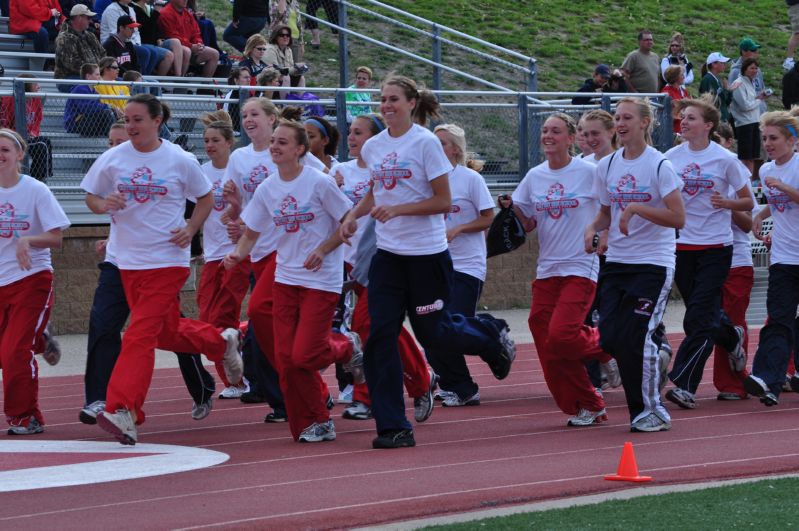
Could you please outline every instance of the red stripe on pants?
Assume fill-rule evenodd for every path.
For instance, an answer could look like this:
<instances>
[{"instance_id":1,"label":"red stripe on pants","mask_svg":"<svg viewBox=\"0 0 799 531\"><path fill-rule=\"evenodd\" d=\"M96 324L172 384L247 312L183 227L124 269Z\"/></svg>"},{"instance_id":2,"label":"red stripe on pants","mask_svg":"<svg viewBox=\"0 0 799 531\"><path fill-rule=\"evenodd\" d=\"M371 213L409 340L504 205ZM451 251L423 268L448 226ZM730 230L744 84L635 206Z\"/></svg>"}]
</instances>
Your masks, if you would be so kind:
<instances>
[{"instance_id":1,"label":"red stripe on pants","mask_svg":"<svg viewBox=\"0 0 799 531\"><path fill-rule=\"evenodd\" d=\"M409 396L413 398L421 397L428 391L430 384L430 374L428 370L425 357L414 338L406 328L402 325L398 342L398 347L403 367L404 384ZM370 327L370 319L368 309L368 289L356 283L355 292L358 298L353 312L351 329L360 335L363 346L368 341ZM354 385L353 400L370 406L371 402L366 383Z\"/></svg>"},{"instance_id":2,"label":"red stripe on pants","mask_svg":"<svg viewBox=\"0 0 799 531\"><path fill-rule=\"evenodd\" d=\"M604 401L597 393L589 378L583 361L589 359L605 360L609 356L600 349L598 329L583 324L585 317L593 302L596 286L595 282L586 278L573 276L536 279L532 285L532 304L528 321L547 385L559 408L566 414L574 415L582 408L597 412L605 407Z\"/></svg>"},{"instance_id":3,"label":"red stripe on pants","mask_svg":"<svg viewBox=\"0 0 799 531\"><path fill-rule=\"evenodd\" d=\"M9 422L32 417L44 425L44 419L38 405L38 367L35 357L34 346L41 335L48 321L53 282L52 271L41 271L0 288L0 367L2 371L4 401L3 405L6 418Z\"/></svg>"},{"instance_id":4,"label":"red stripe on pants","mask_svg":"<svg viewBox=\"0 0 799 531\"><path fill-rule=\"evenodd\" d=\"M211 361L221 361L224 356L226 345L217 328L203 322L180 317L179 292L189 275L189 269L181 266L146 270L120 270L123 286L130 310L130 323L123 336L121 351L108 384L106 410L113 413L118 409L128 409L134 413L138 424L143 423L145 418L142 407L151 382L156 348L177 352L202 353Z\"/></svg>"},{"instance_id":5,"label":"red stripe on pants","mask_svg":"<svg viewBox=\"0 0 799 531\"><path fill-rule=\"evenodd\" d=\"M199 320L222 329L239 328L242 302L249 288L249 275L252 268L249 257L232 268L227 270L222 264L222 260L206 262L202 270L196 296L199 312ZM226 387L231 386L225 375L223 365L219 361L215 366L217 373Z\"/></svg>"},{"instance_id":6,"label":"red stripe on pants","mask_svg":"<svg viewBox=\"0 0 799 531\"><path fill-rule=\"evenodd\" d=\"M339 298L339 294L298 286L288 285L275 282L273 290L274 296L274 335L282 339L276 343L276 354L280 368L280 382L285 401L291 433L296 441L304 428L316 422L325 422L330 419L326 404L326 397L319 384L319 371L335 363L347 363L352 355L352 348L347 336L331 333L332 318Z\"/></svg>"},{"instance_id":7,"label":"red stripe on pants","mask_svg":"<svg viewBox=\"0 0 799 531\"><path fill-rule=\"evenodd\" d=\"M728 276L721 289L722 301L722 308L734 325L742 326L745 330L744 341L744 348L748 353L748 329L746 321L746 311L749 305L751 292L754 282L754 269L750 266L730 268ZM749 374L746 370L738 374L734 373L729 365L729 354L725 349L717 345L714 350L713 382L719 392L726 392L735 393L743 397L747 396L741 381Z\"/></svg>"}]
</instances>

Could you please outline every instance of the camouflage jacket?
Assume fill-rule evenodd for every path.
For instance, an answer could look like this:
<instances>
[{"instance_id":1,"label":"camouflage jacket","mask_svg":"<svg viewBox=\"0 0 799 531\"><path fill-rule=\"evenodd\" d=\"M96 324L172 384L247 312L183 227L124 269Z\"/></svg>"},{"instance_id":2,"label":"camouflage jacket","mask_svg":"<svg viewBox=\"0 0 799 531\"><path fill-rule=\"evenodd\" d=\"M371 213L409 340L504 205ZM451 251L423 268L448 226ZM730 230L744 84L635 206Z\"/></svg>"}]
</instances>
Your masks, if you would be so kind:
<instances>
[{"instance_id":1,"label":"camouflage jacket","mask_svg":"<svg viewBox=\"0 0 799 531\"><path fill-rule=\"evenodd\" d=\"M55 42L55 66L54 77L58 79L74 76L79 77L81 66L85 63L97 63L107 54L94 34L88 30L81 32L75 31L69 23L65 23Z\"/></svg>"}]
</instances>

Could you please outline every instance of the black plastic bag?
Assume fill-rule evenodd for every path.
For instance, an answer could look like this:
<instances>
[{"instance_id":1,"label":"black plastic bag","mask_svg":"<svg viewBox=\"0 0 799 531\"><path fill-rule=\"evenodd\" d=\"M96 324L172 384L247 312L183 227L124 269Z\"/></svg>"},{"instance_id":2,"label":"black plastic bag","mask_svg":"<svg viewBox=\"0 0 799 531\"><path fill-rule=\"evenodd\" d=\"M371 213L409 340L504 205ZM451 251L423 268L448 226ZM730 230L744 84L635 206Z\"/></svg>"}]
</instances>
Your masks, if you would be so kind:
<instances>
[{"instance_id":1,"label":"black plastic bag","mask_svg":"<svg viewBox=\"0 0 799 531\"><path fill-rule=\"evenodd\" d=\"M512 207L502 208L493 220L486 237L487 249L487 257L490 257L510 252L514 250L525 243L526 235L524 228L522 224L515 214Z\"/></svg>"}]
</instances>

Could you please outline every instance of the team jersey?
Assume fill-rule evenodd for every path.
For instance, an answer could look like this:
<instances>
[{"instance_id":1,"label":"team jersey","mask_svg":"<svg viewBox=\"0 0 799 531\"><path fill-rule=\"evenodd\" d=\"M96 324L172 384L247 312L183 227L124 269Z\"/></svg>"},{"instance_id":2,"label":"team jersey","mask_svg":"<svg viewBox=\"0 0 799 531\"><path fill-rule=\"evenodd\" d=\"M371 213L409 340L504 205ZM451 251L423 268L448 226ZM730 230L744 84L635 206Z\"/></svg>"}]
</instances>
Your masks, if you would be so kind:
<instances>
[{"instance_id":1,"label":"team jersey","mask_svg":"<svg viewBox=\"0 0 799 531\"><path fill-rule=\"evenodd\" d=\"M787 194L771 187L765 187L764 191L769 205L774 226L772 231L771 264L778 264L799 265L799 206ZM774 161L767 162L761 167L760 172L761 181L765 183L767 178L772 177L778 178L786 184L799 190L799 154L794 154L790 160L783 165L779 165Z\"/></svg>"},{"instance_id":2,"label":"team jersey","mask_svg":"<svg viewBox=\"0 0 799 531\"><path fill-rule=\"evenodd\" d=\"M493 209L494 203L483 177L478 173L461 165L457 165L450 173L449 180L452 204L449 212L445 217L445 221L447 230L473 221L480 217L480 210ZM484 281L486 274L486 242L484 232L461 233L449 243L449 249L455 270L469 275Z\"/></svg>"},{"instance_id":3,"label":"team jersey","mask_svg":"<svg viewBox=\"0 0 799 531\"><path fill-rule=\"evenodd\" d=\"M186 198L206 196L212 189L196 159L187 155L181 148L163 139L157 150L146 153L137 151L130 142L126 142L102 154L94 163L81 183L81 187L87 192L104 198L115 191L125 196L126 204L124 209L110 212L112 220L108 242L109 253L121 270L138 270L171 267L189 267L190 247L182 248L169 241L175 229L186 227L184 216Z\"/></svg>"},{"instance_id":4,"label":"team jersey","mask_svg":"<svg viewBox=\"0 0 799 531\"><path fill-rule=\"evenodd\" d=\"M347 162L337 164L331 167L329 175L335 178L338 172L343 180L341 187L342 191L356 206L368 192L370 179L368 169L359 167L356 160L352 160ZM351 265L355 265L355 259L357 254L358 246L366 225L365 220L359 220L357 231L350 239L350 245L345 245L344 254L344 260Z\"/></svg>"},{"instance_id":5,"label":"team jersey","mask_svg":"<svg viewBox=\"0 0 799 531\"><path fill-rule=\"evenodd\" d=\"M42 271L52 271L50 248L29 248L31 267L28 271L20 267L16 257L17 241L23 237L39 235L55 229L65 230L70 224L64 212L52 193L46 185L27 175L20 175L19 181L13 186L9 188L0 187L0 286L8 285Z\"/></svg>"},{"instance_id":6,"label":"team jersey","mask_svg":"<svg viewBox=\"0 0 799 531\"><path fill-rule=\"evenodd\" d=\"M211 190L213 197L213 207L203 226L203 245L204 257L206 262L221 260L230 252L234 250L235 246L228 237L226 225L222 223L221 218L228 206L223 196L226 168L214 168L212 161L208 161L202 165L203 172L211 184Z\"/></svg>"}]
</instances>

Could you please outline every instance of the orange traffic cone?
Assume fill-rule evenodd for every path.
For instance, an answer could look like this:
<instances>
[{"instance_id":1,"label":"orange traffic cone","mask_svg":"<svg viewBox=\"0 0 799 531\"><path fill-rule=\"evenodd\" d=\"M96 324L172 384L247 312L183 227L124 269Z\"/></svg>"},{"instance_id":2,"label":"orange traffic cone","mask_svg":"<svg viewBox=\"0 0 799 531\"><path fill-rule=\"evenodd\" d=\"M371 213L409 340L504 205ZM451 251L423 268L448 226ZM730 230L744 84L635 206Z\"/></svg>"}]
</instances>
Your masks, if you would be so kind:
<instances>
[{"instance_id":1,"label":"orange traffic cone","mask_svg":"<svg viewBox=\"0 0 799 531\"><path fill-rule=\"evenodd\" d=\"M648 476L640 476L634 453L632 442L626 442L623 448L621 459L616 474L612 475L607 475L603 478L606 480L635 482L648 482L653 479Z\"/></svg>"}]
</instances>

